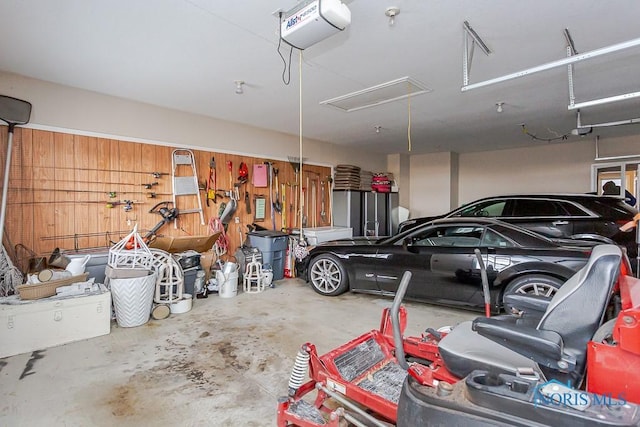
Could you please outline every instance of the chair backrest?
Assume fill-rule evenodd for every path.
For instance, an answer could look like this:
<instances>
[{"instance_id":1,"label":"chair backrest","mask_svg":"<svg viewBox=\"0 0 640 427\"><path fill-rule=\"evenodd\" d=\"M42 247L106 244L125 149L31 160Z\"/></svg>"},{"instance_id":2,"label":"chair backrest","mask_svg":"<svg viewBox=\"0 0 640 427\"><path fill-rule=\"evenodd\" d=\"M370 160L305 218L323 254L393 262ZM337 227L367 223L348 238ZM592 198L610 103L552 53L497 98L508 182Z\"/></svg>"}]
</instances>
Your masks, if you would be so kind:
<instances>
[{"instance_id":1,"label":"chair backrest","mask_svg":"<svg viewBox=\"0 0 640 427\"><path fill-rule=\"evenodd\" d=\"M610 297L619 274L622 256L622 250L616 245L599 245L594 248L588 263L565 283L555 294L536 329L554 331L562 336L564 344L564 353L576 357L576 368L570 379L580 383L585 369L587 344L602 323Z\"/></svg>"}]
</instances>

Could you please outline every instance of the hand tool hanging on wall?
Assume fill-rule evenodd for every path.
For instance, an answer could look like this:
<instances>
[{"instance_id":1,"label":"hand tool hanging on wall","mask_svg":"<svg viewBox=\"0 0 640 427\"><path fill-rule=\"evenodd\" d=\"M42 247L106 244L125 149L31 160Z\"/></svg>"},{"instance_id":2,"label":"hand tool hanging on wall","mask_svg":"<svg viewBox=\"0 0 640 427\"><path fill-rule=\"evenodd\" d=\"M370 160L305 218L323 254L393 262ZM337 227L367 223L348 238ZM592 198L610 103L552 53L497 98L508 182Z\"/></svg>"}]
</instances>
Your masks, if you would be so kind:
<instances>
[{"instance_id":1,"label":"hand tool hanging on wall","mask_svg":"<svg viewBox=\"0 0 640 427\"><path fill-rule=\"evenodd\" d=\"M293 200L295 199L295 188L291 183L287 183L287 187L290 189L289 194L290 199L289 206L288 227L289 229L293 229L294 226L293 223L295 220L295 213Z\"/></svg>"},{"instance_id":2,"label":"hand tool hanging on wall","mask_svg":"<svg viewBox=\"0 0 640 427\"><path fill-rule=\"evenodd\" d=\"M317 193L316 180L312 178L311 182L311 186L312 212L311 226L315 228L316 227L317 215L317 206L316 202L317 198Z\"/></svg>"},{"instance_id":3,"label":"hand tool hanging on wall","mask_svg":"<svg viewBox=\"0 0 640 427\"><path fill-rule=\"evenodd\" d=\"M333 227L333 212L332 208L333 200L333 191L332 189L333 177L329 175L327 178L327 184L329 203L329 210L330 226Z\"/></svg>"},{"instance_id":4,"label":"hand tool hanging on wall","mask_svg":"<svg viewBox=\"0 0 640 427\"><path fill-rule=\"evenodd\" d=\"M242 162L241 162L239 166L238 175L238 185L241 185L247 183L249 178L249 172L246 163Z\"/></svg>"},{"instance_id":5,"label":"hand tool hanging on wall","mask_svg":"<svg viewBox=\"0 0 640 427\"><path fill-rule=\"evenodd\" d=\"M245 191L244 199L246 211L246 214L250 215L252 212L250 199L250 195L248 191Z\"/></svg>"},{"instance_id":6,"label":"hand tool hanging on wall","mask_svg":"<svg viewBox=\"0 0 640 427\"><path fill-rule=\"evenodd\" d=\"M272 163L268 162L265 162L266 165L268 165L269 171L269 203L271 207L271 216L272 228L275 232L276 228L275 215L275 211L273 195L273 167Z\"/></svg>"},{"instance_id":7,"label":"hand tool hanging on wall","mask_svg":"<svg viewBox=\"0 0 640 427\"><path fill-rule=\"evenodd\" d=\"M209 163L209 173L205 189L206 195L206 205L210 206L209 202L211 199L215 205L216 201L216 168L215 159L216 158L212 157Z\"/></svg>"},{"instance_id":8,"label":"hand tool hanging on wall","mask_svg":"<svg viewBox=\"0 0 640 427\"><path fill-rule=\"evenodd\" d=\"M302 217L301 222L301 226L306 228L307 224L308 212L307 203L305 203L305 202L307 198L307 193L308 187L303 187L302 190L302 194L300 202L300 209ZM307 180L307 186L308 184L308 178Z\"/></svg>"},{"instance_id":9,"label":"hand tool hanging on wall","mask_svg":"<svg viewBox=\"0 0 640 427\"><path fill-rule=\"evenodd\" d=\"M326 225L327 221L327 214L325 208L325 183L324 181L320 181L321 195L321 209L320 216L322 224L322 225Z\"/></svg>"},{"instance_id":10,"label":"hand tool hanging on wall","mask_svg":"<svg viewBox=\"0 0 640 427\"><path fill-rule=\"evenodd\" d=\"M300 157L288 156L289 161L292 167L294 172L295 178L294 184L298 184L298 178L301 166L302 165L304 165L304 161L306 161L306 158L303 158L301 162Z\"/></svg>"},{"instance_id":11,"label":"hand tool hanging on wall","mask_svg":"<svg viewBox=\"0 0 640 427\"><path fill-rule=\"evenodd\" d=\"M300 184L296 183L293 185L294 201L294 212L295 214L293 215L294 219L294 223L293 227L297 229L298 223L298 219L301 215L298 204L299 193L298 189Z\"/></svg>"},{"instance_id":12,"label":"hand tool hanging on wall","mask_svg":"<svg viewBox=\"0 0 640 427\"><path fill-rule=\"evenodd\" d=\"M227 160L229 161L226 162L229 176L229 186L230 190L232 190L234 186L233 181L233 165L232 161Z\"/></svg>"},{"instance_id":13,"label":"hand tool hanging on wall","mask_svg":"<svg viewBox=\"0 0 640 427\"><path fill-rule=\"evenodd\" d=\"M287 220L286 189L286 185L282 184L281 188L282 196L281 218L281 229L282 231L286 231L287 227Z\"/></svg>"},{"instance_id":14,"label":"hand tool hanging on wall","mask_svg":"<svg viewBox=\"0 0 640 427\"><path fill-rule=\"evenodd\" d=\"M278 213L282 213L282 205L279 199L280 198L279 191L279 186L278 175L279 169L277 168L271 168L273 169L273 173L275 180L275 200L273 206L276 212Z\"/></svg>"}]
</instances>

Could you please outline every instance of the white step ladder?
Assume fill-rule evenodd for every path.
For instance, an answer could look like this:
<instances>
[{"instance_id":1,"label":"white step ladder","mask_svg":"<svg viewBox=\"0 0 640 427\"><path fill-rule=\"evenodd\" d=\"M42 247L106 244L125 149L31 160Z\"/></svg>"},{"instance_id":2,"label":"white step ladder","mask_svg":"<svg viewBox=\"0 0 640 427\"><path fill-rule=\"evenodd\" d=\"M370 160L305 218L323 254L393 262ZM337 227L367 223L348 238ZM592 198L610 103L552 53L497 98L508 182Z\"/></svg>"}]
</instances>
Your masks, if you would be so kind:
<instances>
[{"instance_id":1,"label":"white step ladder","mask_svg":"<svg viewBox=\"0 0 640 427\"><path fill-rule=\"evenodd\" d=\"M173 206L177 207L180 215L191 213L199 213L202 226L205 225L203 210L200 196L194 155L192 151L187 149L177 149L172 152L172 172L173 194ZM197 208L183 208L178 206L177 201L178 196L185 199L190 198L193 206L193 198L197 199ZM178 176L178 171L182 174L191 173L191 175L186 175ZM174 227L177 228L177 217L174 223ZM191 167L189 171L185 166Z\"/></svg>"}]
</instances>

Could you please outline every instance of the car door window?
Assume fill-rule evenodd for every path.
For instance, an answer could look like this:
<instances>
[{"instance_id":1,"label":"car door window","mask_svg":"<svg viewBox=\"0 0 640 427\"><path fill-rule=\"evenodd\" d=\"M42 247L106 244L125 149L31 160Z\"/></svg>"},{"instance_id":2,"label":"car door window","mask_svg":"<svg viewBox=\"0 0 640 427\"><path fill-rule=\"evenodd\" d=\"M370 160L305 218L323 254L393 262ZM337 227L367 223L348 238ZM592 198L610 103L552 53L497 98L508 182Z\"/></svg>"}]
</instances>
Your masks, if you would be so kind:
<instances>
[{"instance_id":1,"label":"car door window","mask_svg":"<svg viewBox=\"0 0 640 427\"><path fill-rule=\"evenodd\" d=\"M570 202L558 202L561 203L563 209L567 211L570 216L577 217L591 217L592 215L587 212L586 211L575 204Z\"/></svg>"},{"instance_id":2,"label":"car door window","mask_svg":"<svg viewBox=\"0 0 640 427\"><path fill-rule=\"evenodd\" d=\"M480 243L484 231L484 227L475 225L452 225L433 228L419 232L411 236L411 246L426 246L449 247L455 246L458 247L477 247Z\"/></svg>"},{"instance_id":3,"label":"car door window","mask_svg":"<svg viewBox=\"0 0 640 427\"><path fill-rule=\"evenodd\" d=\"M487 228L484 233L480 246L485 247L497 248L498 247L515 247L516 245L510 240L492 230Z\"/></svg>"},{"instance_id":4,"label":"car door window","mask_svg":"<svg viewBox=\"0 0 640 427\"><path fill-rule=\"evenodd\" d=\"M493 200L475 204L466 208L459 212L456 216L469 217L498 217L503 216L506 203L507 202L503 200L497 201Z\"/></svg>"},{"instance_id":5,"label":"car door window","mask_svg":"<svg viewBox=\"0 0 640 427\"><path fill-rule=\"evenodd\" d=\"M564 216L569 216L568 212L564 210L560 204L552 200L538 199L519 199L514 201L514 206L513 217L532 217L549 216L553 217Z\"/></svg>"}]
</instances>

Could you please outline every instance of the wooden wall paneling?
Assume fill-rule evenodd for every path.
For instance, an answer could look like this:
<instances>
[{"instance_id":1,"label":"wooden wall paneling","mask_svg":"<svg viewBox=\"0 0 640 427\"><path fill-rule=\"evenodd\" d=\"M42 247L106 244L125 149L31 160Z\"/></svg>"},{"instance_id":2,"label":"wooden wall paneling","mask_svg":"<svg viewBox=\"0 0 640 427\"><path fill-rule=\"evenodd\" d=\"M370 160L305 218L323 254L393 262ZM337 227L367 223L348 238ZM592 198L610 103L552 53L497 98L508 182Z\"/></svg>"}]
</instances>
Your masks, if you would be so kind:
<instances>
[{"instance_id":1,"label":"wooden wall paneling","mask_svg":"<svg viewBox=\"0 0 640 427\"><path fill-rule=\"evenodd\" d=\"M111 142L109 139L101 138L89 138L87 141L88 156L87 161L87 169L96 169L88 172L89 179L96 183L95 188L103 193L100 199L109 200L108 192L111 191L113 184L106 184L106 182L111 182L111 172L104 172L112 169L112 161L110 156ZM103 235L90 237L87 242L88 247L98 247L108 245L110 239L117 241L119 236L108 236L107 232L116 230L110 229L111 217L110 210L105 208L106 204L100 204L92 203L87 206L88 218L87 233L104 233ZM127 230L126 226L118 230Z\"/></svg>"},{"instance_id":2,"label":"wooden wall paneling","mask_svg":"<svg viewBox=\"0 0 640 427\"><path fill-rule=\"evenodd\" d=\"M150 173L156 171L156 146L149 144L140 144L140 167L137 169L144 173L138 175L141 177L140 186L134 190L138 193L135 198L145 204L134 205L134 210L126 215L126 225L131 226L137 221L140 228L144 230L143 236L161 219L159 215L148 213L158 201L149 197L152 192L157 192L161 181L155 177ZM158 182L157 186L152 185L150 189L146 189L143 184L152 184Z\"/></svg>"},{"instance_id":3,"label":"wooden wall paneling","mask_svg":"<svg viewBox=\"0 0 640 427\"><path fill-rule=\"evenodd\" d=\"M148 212L157 202L172 200L172 147L137 143L41 131L29 130L24 133L22 148L18 152L21 162L18 172L12 172L15 180L34 190L19 192L21 202L35 202L21 207L15 216L30 223L24 232L11 232L24 243L31 242L37 252L47 254L58 244L66 249L73 248L73 239L62 241L41 241L41 237L55 235L101 233L100 236L82 238L77 241L80 248L106 245L105 235L111 231L110 240L117 241L129 230L137 223L142 235L162 219ZM254 165L270 161L278 171L278 188L272 188L286 212L287 221L284 228L298 225L295 195L299 192L293 168L288 160L275 160L197 150L193 150L199 183L206 184L209 174L209 160L214 156L216 164L216 189L228 192L234 189L239 176L239 166L243 161L249 169L249 182L238 187L238 206L228 226L229 253L233 254L245 236L248 224L254 223L255 206L254 199L257 194L267 199L266 218L260 225L268 229L282 230L282 213L275 213L275 228L271 220L272 205L269 199L269 188L255 188L251 183ZM310 187L307 192L308 228L315 222L316 226L330 225L320 218L322 195L321 187L330 173L330 168L305 165L301 183L306 186L305 177L315 180L315 212L312 212ZM178 230L171 225L162 228L160 234L176 236L208 234L208 226L201 226L198 214L186 214L180 217ZM199 195L203 208L205 221L218 216L222 203L230 204L230 197L218 197L217 203L206 206L206 194L202 190ZM105 205L110 201L133 200L138 202L131 212L125 212L121 205L108 209ZM325 211L330 219L328 192L325 186ZM250 194L251 214L247 213L244 194ZM178 209L196 207L195 196L189 206L178 204ZM87 190L92 192L60 192L55 189ZM147 190L141 185L158 181L158 185ZM117 196L114 200L108 197L108 191L117 191ZM167 173L159 178L152 177L154 171ZM147 193L158 193L155 199L148 198ZM226 165L229 160L232 164L231 175ZM1 141L6 144L6 134Z\"/></svg>"},{"instance_id":4,"label":"wooden wall paneling","mask_svg":"<svg viewBox=\"0 0 640 427\"><path fill-rule=\"evenodd\" d=\"M209 172L209 164L210 154L209 152L194 150L195 160L196 160L197 180L200 188L199 195L200 202L203 208L203 213L205 221L205 226L201 226L198 221L195 235L196 234L200 234L202 235L207 234L207 224L210 217L211 207L207 207L206 200L206 191L205 193Z\"/></svg>"},{"instance_id":5,"label":"wooden wall paneling","mask_svg":"<svg viewBox=\"0 0 640 427\"><path fill-rule=\"evenodd\" d=\"M95 157L93 144L95 138L77 135L75 138L75 166L76 168L74 176L76 182L75 187L77 190L98 191L101 189L96 171L86 170L94 167L91 162L91 158ZM94 203L89 203L90 200L96 200L100 194L77 192L75 195L74 214L76 221L72 229L69 234L85 235L97 231L91 225L91 221L95 216L98 205ZM65 240L63 248L69 249L73 248L77 245L78 248L86 248L91 247L93 242L91 237L84 236L77 239Z\"/></svg>"},{"instance_id":6,"label":"wooden wall paneling","mask_svg":"<svg viewBox=\"0 0 640 427\"><path fill-rule=\"evenodd\" d=\"M172 147L150 145L149 147L153 149L153 157L145 166L149 168L151 172L158 172L164 174L159 178L153 180L159 183L153 190L158 194L155 199L149 199L150 203L146 211L150 210L157 203L166 201L171 203L172 199L171 157L173 149ZM145 220L145 228L150 229L162 219L158 214L150 214L149 218ZM170 222L157 232L161 235L172 235L174 228L174 222Z\"/></svg>"},{"instance_id":7,"label":"wooden wall paneling","mask_svg":"<svg viewBox=\"0 0 640 427\"><path fill-rule=\"evenodd\" d=\"M34 166L33 182L34 212L34 249L37 253L45 255L51 252L56 246L56 241L52 238L58 234L55 222L56 216L54 212L55 202L55 157L54 136L53 132L33 130L33 153L32 162Z\"/></svg>"},{"instance_id":8,"label":"wooden wall paneling","mask_svg":"<svg viewBox=\"0 0 640 427\"><path fill-rule=\"evenodd\" d=\"M119 168L120 160L120 141L111 139L109 140L109 157L110 161L109 172L105 174L105 181L112 182L119 182L120 178ZM122 233L116 233L119 231L129 229L121 224L117 212L112 209L108 209L103 206L104 213L109 219L108 231L113 234L112 240L117 241L126 236L126 234L120 235ZM118 193L114 199L107 199L110 201L115 201L120 200L121 194ZM115 187L119 190L119 186L115 185Z\"/></svg>"},{"instance_id":9,"label":"wooden wall paneling","mask_svg":"<svg viewBox=\"0 0 640 427\"><path fill-rule=\"evenodd\" d=\"M133 173L136 171L144 172L141 163L141 148L140 144L122 141L118 141L118 156L112 159L112 169L118 171L116 174L116 179L112 181L119 184L112 184L117 190L117 194L116 203L113 207L108 209L115 220L115 230L129 229L127 218L138 217L142 217L146 206L146 200L141 200L140 195L136 193L141 186L142 180L148 177L140 173ZM125 212L124 205L119 204L127 200L134 201L135 203L130 211ZM144 235L144 230L139 230L140 233Z\"/></svg>"},{"instance_id":10,"label":"wooden wall paneling","mask_svg":"<svg viewBox=\"0 0 640 427\"><path fill-rule=\"evenodd\" d=\"M33 223L34 211L34 196L32 191L17 190L20 195L19 204L15 206L12 210L7 212L7 216L18 218L16 230L20 235L12 239L12 244L21 243L33 249L34 245L33 234L34 221ZM16 184L24 188L32 188L33 184L33 168L32 157L33 153L32 134L32 130L28 129L20 128L20 154L19 161L20 175L20 181L10 181L9 186Z\"/></svg>"},{"instance_id":11,"label":"wooden wall paneling","mask_svg":"<svg viewBox=\"0 0 640 427\"><path fill-rule=\"evenodd\" d=\"M55 190L53 195L55 202L51 207L54 215L55 232L56 236L73 234L75 231L75 208L74 204L78 188L83 189L89 188L86 183L80 186L74 185L75 177L75 165L74 135L63 133L54 133L53 150L55 169ZM68 243L68 239L59 238L55 240L55 247L64 247Z\"/></svg>"},{"instance_id":12,"label":"wooden wall paneling","mask_svg":"<svg viewBox=\"0 0 640 427\"><path fill-rule=\"evenodd\" d=\"M190 214L189 223L189 227L186 228L181 235L206 235L208 218L207 213L205 209L206 205L203 199L203 192L199 190L197 196L190 198L190 204L194 209L198 207L199 202L203 208L203 216L205 225L202 225L199 214ZM196 150L192 150L194 154L194 159L196 171L196 178L199 184L201 182L208 172L208 166L204 168L204 164L208 164L206 160L208 156L207 152Z\"/></svg>"}]
</instances>

